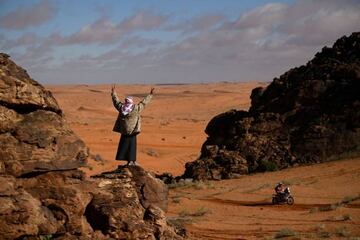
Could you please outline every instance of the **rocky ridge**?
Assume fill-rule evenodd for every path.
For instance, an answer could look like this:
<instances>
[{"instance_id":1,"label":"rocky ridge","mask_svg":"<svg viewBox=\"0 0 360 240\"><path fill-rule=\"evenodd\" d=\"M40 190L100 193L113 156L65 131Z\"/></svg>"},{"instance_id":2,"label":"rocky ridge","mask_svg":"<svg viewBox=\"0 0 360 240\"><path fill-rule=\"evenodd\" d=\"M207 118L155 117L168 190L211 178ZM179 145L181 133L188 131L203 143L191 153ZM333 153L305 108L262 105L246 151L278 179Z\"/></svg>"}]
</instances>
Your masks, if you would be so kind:
<instances>
[{"instance_id":1,"label":"rocky ridge","mask_svg":"<svg viewBox=\"0 0 360 240\"><path fill-rule=\"evenodd\" d=\"M244 174L256 172L277 170L301 164L317 163L337 159L346 156L360 156L360 33L356 32L347 37L345 36L337 40L331 48L325 47L310 61L305 65L290 70L274 80L265 88L260 87L253 89L251 96L251 106L249 111L242 111L232 110L214 117L209 123L205 131L208 136L202 147L200 159L187 163L183 178L204 179L217 179L234 178Z\"/></svg>"},{"instance_id":2,"label":"rocky ridge","mask_svg":"<svg viewBox=\"0 0 360 240\"><path fill-rule=\"evenodd\" d=\"M138 166L122 167L114 171L87 178L79 168L86 165L89 151L84 143L68 126L60 108L52 94L28 75L26 71L14 63L7 54L1 53L0 60L0 239L42 239L46 238L57 239L182 239L167 222L164 212L167 207L167 187L160 181Z\"/></svg>"}]
</instances>

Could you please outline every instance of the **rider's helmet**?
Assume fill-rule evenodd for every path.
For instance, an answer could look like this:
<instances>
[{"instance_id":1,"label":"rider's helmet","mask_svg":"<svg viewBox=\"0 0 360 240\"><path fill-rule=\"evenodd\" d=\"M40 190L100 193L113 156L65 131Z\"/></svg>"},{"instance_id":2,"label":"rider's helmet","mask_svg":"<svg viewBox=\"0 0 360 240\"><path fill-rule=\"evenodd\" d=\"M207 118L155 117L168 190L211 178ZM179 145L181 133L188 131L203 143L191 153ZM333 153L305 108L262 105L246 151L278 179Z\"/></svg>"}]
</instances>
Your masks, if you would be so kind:
<instances>
[{"instance_id":1,"label":"rider's helmet","mask_svg":"<svg viewBox=\"0 0 360 240\"><path fill-rule=\"evenodd\" d=\"M284 184L282 182L278 182L277 184L278 186L282 186Z\"/></svg>"}]
</instances>

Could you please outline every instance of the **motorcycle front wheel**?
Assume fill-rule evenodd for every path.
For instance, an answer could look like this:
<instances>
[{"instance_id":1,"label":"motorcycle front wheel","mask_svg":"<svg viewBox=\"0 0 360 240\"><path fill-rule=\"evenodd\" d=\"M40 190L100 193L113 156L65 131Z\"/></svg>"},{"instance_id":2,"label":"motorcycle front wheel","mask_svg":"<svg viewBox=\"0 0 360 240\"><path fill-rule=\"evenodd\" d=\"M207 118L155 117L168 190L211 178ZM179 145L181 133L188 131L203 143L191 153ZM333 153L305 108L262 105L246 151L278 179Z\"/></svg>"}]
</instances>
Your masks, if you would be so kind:
<instances>
[{"instance_id":1,"label":"motorcycle front wheel","mask_svg":"<svg viewBox=\"0 0 360 240\"><path fill-rule=\"evenodd\" d=\"M289 205L293 205L294 203L294 198L291 196L290 195L287 199L287 204Z\"/></svg>"},{"instance_id":2,"label":"motorcycle front wheel","mask_svg":"<svg viewBox=\"0 0 360 240\"><path fill-rule=\"evenodd\" d=\"M277 197L273 197L272 199L272 203L273 205L278 204L278 202L276 198Z\"/></svg>"}]
</instances>

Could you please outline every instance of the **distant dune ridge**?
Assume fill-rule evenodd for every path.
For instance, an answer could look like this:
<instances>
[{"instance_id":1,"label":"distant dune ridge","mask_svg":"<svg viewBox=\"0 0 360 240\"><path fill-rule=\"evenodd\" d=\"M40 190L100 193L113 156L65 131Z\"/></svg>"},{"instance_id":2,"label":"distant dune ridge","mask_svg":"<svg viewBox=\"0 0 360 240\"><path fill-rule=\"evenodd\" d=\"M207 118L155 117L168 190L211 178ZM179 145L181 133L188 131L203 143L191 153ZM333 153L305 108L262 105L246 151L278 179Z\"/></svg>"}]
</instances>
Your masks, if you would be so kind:
<instances>
[{"instance_id":1,"label":"distant dune ridge","mask_svg":"<svg viewBox=\"0 0 360 240\"><path fill-rule=\"evenodd\" d=\"M79 168L86 165L89 154L88 149L85 144L69 127L55 99L52 94L28 75L25 70L15 64L7 54L0 53L0 239L179 239L183 238L175 233L175 229L167 224L164 211L167 207L167 199L168 191L165 185L138 166L120 168L111 172L100 174L93 178L87 179L84 172Z\"/></svg>"},{"instance_id":2,"label":"distant dune ridge","mask_svg":"<svg viewBox=\"0 0 360 240\"><path fill-rule=\"evenodd\" d=\"M347 37L345 36L336 41L332 48L325 47L310 61L305 65L290 70L274 80L266 88L260 87L253 89L251 96L251 106L249 111L228 111L213 118L209 123L205 131L208 136L202 147L200 159L186 164L186 169L183 176L196 179L218 179L233 178L247 173L277 170L301 164L324 162L344 157L360 155L360 33L356 32Z\"/></svg>"}]
</instances>

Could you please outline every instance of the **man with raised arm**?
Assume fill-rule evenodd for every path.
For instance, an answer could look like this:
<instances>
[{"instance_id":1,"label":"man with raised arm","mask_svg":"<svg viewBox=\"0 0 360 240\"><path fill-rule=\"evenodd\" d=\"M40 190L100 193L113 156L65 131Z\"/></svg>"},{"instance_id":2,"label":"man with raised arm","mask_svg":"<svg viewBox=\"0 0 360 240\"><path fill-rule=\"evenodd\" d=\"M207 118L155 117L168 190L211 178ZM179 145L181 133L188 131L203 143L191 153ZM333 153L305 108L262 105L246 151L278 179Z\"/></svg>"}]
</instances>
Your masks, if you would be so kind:
<instances>
[{"instance_id":1,"label":"man with raised arm","mask_svg":"<svg viewBox=\"0 0 360 240\"><path fill-rule=\"evenodd\" d=\"M117 132L121 134L121 136L116 155L116 160L125 160L128 162L127 165L135 165L136 160L136 156L137 140L136 141L137 134L139 134L141 130L141 118L140 113L150 101L152 99L154 88L152 88L149 94L139 103L135 105L133 98L130 96L125 97L124 102L120 101L115 90L115 83L111 88L111 93L112 99L114 106L118 111L119 113L113 129L113 131Z\"/></svg>"}]
</instances>

